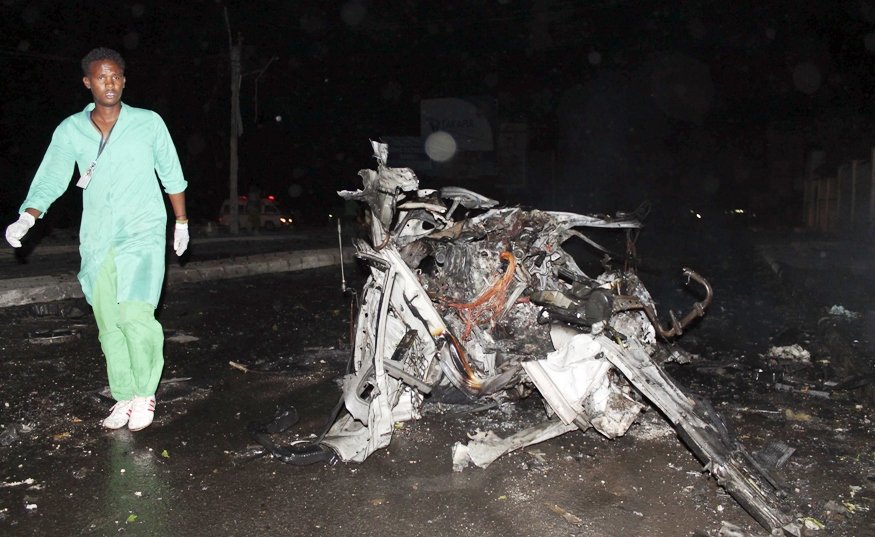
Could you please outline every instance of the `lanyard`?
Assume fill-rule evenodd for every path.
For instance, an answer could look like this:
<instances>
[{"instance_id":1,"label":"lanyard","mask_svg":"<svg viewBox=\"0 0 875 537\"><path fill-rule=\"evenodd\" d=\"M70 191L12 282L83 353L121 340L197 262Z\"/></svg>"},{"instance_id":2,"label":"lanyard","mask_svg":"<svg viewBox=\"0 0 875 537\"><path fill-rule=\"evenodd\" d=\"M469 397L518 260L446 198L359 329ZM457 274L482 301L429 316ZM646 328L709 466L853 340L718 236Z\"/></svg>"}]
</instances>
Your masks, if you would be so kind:
<instances>
[{"instance_id":1,"label":"lanyard","mask_svg":"<svg viewBox=\"0 0 875 537\"><path fill-rule=\"evenodd\" d=\"M89 118L94 126L101 134L101 140L99 146L97 155L88 168L81 176L77 182L77 186L83 189L86 189L92 177L94 169L100 156L105 148L105 147L114 128L118 121L111 127L104 138L103 133L89 113Z\"/></svg>"},{"instance_id":2,"label":"lanyard","mask_svg":"<svg viewBox=\"0 0 875 537\"><path fill-rule=\"evenodd\" d=\"M98 126L89 112L89 118L92 123L98 130L101 134L101 139L97 155L94 160L95 160L95 163L103 151L109 139L114 128L118 121L117 120L109 130L109 131L104 138L102 131Z\"/></svg>"}]
</instances>

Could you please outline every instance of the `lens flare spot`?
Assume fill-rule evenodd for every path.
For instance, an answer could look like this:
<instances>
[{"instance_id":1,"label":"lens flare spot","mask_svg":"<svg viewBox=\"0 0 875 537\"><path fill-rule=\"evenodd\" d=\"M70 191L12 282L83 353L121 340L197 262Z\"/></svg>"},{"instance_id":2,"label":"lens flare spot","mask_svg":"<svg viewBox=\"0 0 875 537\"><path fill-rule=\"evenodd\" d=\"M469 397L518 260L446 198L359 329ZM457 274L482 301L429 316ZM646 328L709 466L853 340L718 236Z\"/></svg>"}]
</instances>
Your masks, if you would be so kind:
<instances>
[{"instance_id":1,"label":"lens flare spot","mask_svg":"<svg viewBox=\"0 0 875 537\"><path fill-rule=\"evenodd\" d=\"M452 135L444 131L437 131L430 134L427 138L425 144L425 153L434 161L441 162L445 162L451 159L455 154L457 150L457 145L455 140Z\"/></svg>"}]
</instances>

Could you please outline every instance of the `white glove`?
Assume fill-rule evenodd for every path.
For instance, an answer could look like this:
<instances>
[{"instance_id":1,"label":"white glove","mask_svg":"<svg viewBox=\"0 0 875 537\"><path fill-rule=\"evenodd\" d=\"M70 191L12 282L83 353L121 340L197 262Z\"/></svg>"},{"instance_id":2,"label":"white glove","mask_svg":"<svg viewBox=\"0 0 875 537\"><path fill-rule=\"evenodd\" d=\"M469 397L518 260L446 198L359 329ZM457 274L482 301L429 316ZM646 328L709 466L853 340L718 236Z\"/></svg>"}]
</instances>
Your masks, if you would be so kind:
<instances>
[{"instance_id":1,"label":"white glove","mask_svg":"<svg viewBox=\"0 0 875 537\"><path fill-rule=\"evenodd\" d=\"M187 249L190 240L189 236L188 223L177 223L175 224L174 241L173 247L177 256L181 256Z\"/></svg>"},{"instance_id":2,"label":"white glove","mask_svg":"<svg viewBox=\"0 0 875 537\"><path fill-rule=\"evenodd\" d=\"M9 225L6 229L5 235L6 239L11 246L18 248L22 246L20 241L31 227L35 224L35 217L29 213L25 212L20 214L19 220Z\"/></svg>"}]
</instances>

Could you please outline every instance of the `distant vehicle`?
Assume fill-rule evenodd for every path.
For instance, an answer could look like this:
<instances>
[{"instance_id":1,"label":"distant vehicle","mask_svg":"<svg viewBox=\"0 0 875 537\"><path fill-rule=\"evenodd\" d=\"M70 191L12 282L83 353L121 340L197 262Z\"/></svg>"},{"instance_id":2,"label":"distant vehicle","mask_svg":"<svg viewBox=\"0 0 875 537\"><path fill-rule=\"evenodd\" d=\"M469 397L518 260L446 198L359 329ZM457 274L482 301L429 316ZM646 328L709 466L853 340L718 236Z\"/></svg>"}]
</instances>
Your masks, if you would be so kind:
<instances>
[{"instance_id":1,"label":"distant vehicle","mask_svg":"<svg viewBox=\"0 0 875 537\"><path fill-rule=\"evenodd\" d=\"M282 210L277 204L273 195L262 199L260 203L260 210L258 214L257 227L266 230L292 227L294 224L294 220L291 214ZM250 202L247 196L240 196L238 199L238 206L239 214L238 221L240 229L252 229L255 220L249 211ZM227 227L230 226L230 205L229 200L225 200L222 205L218 220L219 225Z\"/></svg>"}]
</instances>

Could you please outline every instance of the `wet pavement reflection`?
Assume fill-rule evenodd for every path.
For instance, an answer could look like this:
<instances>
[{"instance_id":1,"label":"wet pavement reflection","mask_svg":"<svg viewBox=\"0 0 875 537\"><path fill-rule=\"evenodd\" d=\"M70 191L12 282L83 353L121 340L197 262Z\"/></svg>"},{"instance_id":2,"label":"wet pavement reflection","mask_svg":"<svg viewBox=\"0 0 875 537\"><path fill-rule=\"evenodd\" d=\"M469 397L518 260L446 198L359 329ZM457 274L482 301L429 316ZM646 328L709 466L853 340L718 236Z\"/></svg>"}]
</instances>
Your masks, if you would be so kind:
<instances>
[{"instance_id":1,"label":"wet pavement reflection","mask_svg":"<svg viewBox=\"0 0 875 537\"><path fill-rule=\"evenodd\" d=\"M156 454L152 448L139 447L135 434L125 430L118 430L107 435L105 463L102 470L102 485L94 490L97 501L87 506L94 509L93 520L87 531L99 534L115 533L121 528L137 533L136 528L148 528L148 532L155 535L172 535L170 520L172 509L171 489L166 479L167 470L157 460L163 454Z\"/></svg>"}]
</instances>

